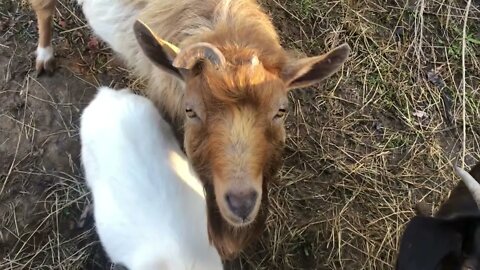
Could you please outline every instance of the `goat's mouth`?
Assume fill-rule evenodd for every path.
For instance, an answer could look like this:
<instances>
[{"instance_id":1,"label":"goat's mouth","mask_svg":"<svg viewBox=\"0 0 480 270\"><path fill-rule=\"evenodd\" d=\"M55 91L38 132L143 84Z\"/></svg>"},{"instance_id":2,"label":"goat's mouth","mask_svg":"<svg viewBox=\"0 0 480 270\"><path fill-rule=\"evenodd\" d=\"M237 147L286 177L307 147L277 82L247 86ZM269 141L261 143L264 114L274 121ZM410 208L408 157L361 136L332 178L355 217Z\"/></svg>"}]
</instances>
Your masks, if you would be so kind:
<instances>
[{"instance_id":1,"label":"goat's mouth","mask_svg":"<svg viewBox=\"0 0 480 270\"><path fill-rule=\"evenodd\" d=\"M257 213L248 217L244 218L239 217L230 213L228 214L223 215L224 219L231 225L234 227L245 227L249 225L255 220Z\"/></svg>"},{"instance_id":2,"label":"goat's mouth","mask_svg":"<svg viewBox=\"0 0 480 270\"><path fill-rule=\"evenodd\" d=\"M240 210L233 208L232 210L232 203L229 204L227 195L226 198L223 202L219 203L219 209L222 216L228 223L234 227L244 227L250 225L254 221L258 214L260 207L261 201L259 197L255 198L254 202L248 209L240 207Z\"/></svg>"},{"instance_id":3,"label":"goat's mouth","mask_svg":"<svg viewBox=\"0 0 480 270\"><path fill-rule=\"evenodd\" d=\"M224 217L227 221L229 223L233 226L236 227L242 227L247 226L252 223L255 219L255 216L251 217L248 217L244 219L238 217L233 215L228 215Z\"/></svg>"}]
</instances>

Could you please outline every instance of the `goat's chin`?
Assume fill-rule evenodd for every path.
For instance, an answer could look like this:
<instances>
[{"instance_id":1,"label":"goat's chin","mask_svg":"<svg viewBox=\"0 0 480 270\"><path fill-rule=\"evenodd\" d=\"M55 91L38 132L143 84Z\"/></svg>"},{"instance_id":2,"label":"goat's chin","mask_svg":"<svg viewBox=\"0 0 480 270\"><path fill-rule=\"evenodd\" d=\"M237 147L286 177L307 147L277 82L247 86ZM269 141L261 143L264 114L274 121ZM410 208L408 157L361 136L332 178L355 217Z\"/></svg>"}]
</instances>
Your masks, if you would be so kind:
<instances>
[{"instance_id":1,"label":"goat's chin","mask_svg":"<svg viewBox=\"0 0 480 270\"><path fill-rule=\"evenodd\" d=\"M255 216L247 218L246 220L242 220L242 219L231 216L224 216L224 218L231 226L239 228L246 227L252 223L254 221L255 217Z\"/></svg>"}]
</instances>

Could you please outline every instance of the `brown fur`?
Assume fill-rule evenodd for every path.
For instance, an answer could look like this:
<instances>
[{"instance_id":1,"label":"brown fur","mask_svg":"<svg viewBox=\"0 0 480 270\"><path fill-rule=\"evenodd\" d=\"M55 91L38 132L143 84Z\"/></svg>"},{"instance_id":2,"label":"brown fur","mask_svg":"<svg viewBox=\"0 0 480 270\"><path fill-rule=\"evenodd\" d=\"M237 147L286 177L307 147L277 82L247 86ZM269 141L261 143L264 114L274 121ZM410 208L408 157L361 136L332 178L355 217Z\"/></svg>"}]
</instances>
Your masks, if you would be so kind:
<instances>
[{"instance_id":1,"label":"brown fur","mask_svg":"<svg viewBox=\"0 0 480 270\"><path fill-rule=\"evenodd\" d=\"M53 14L55 10L56 0L29 0L32 6L36 13L39 32L39 39L38 43L40 47L44 48L50 46L51 42L52 34L52 24Z\"/></svg>"},{"instance_id":2,"label":"brown fur","mask_svg":"<svg viewBox=\"0 0 480 270\"><path fill-rule=\"evenodd\" d=\"M38 31L39 35L38 42L38 47L45 48L51 46L52 34L52 23L53 17L55 10L56 4L56 0L29 0L36 14L37 19ZM45 71L53 72L54 67L54 63L52 59L46 63L39 61L36 62L36 68L38 75Z\"/></svg>"},{"instance_id":3,"label":"brown fur","mask_svg":"<svg viewBox=\"0 0 480 270\"><path fill-rule=\"evenodd\" d=\"M250 52L254 51L265 66L280 69L287 60L286 54L280 45L278 36L269 18L259 7L256 1L246 0L221 1L217 0L178 0L155 1L150 0L144 10L138 18L154 30L156 35L182 48L201 41L209 42L220 48L224 54L227 53L223 49L231 49L232 54L239 53L239 49L249 48ZM150 86L146 93L164 112L177 121L178 125L182 125L185 117L183 102L184 85L174 77L165 74L157 80L150 80ZM159 90L157 81L161 81L167 91ZM225 55L228 60L234 60Z\"/></svg>"}]
</instances>

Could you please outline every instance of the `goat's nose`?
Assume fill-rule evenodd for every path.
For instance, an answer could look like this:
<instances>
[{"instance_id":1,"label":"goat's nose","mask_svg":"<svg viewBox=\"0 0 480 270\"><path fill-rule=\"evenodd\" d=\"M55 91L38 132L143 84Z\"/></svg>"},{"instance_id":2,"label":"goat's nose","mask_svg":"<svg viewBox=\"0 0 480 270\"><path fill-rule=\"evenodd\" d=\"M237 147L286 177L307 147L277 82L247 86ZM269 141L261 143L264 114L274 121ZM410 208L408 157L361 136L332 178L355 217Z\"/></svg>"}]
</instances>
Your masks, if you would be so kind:
<instances>
[{"instance_id":1,"label":"goat's nose","mask_svg":"<svg viewBox=\"0 0 480 270\"><path fill-rule=\"evenodd\" d=\"M255 205L258 195L256 191L249 191L245 192L228 192L226 195L226 200L229 208L235 215L243 220L247 218L252 211Z\"/></svg>"}]
</instances>

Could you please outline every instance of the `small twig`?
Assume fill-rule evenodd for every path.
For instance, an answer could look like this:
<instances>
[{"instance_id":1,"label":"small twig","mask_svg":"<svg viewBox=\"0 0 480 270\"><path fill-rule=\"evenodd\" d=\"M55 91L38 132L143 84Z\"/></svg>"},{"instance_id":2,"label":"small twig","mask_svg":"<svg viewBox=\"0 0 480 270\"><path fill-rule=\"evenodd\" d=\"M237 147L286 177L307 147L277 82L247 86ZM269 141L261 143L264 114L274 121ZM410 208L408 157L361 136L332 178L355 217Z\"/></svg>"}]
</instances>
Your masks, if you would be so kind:
<instances>
[{"instance_id":1,"label":"small twig","mask_svg":"<svg viewBox=\"0 0 480 270\"><path fill-rule=\"evenodd\" d=\"M70 29L59 32L59 34L63 34L62 35L67 33L72 32L86 28L88 28L88 25L85 25L81 26Z\"/></svg>"},{"instance_id":2,"label":"small twig","mask_svg":"<svg viewBox=\"0 0 480 270\"><path fill-rule=\"evenodd\" d=\"M466 73L465 62L466 37L466 32L468 17L469 12L471 4L471 0L468 0L467 3L465 11L463 30L462 43L462 85L461 83L462 91L462 99L463 113L462 117L463 123L463 139L462 146L463 150L462 159L462 167L463 169L465 165L466 145L466 78L465 71Z\"/></svg>"},{"instance_id":3,"label":"small twig","mask_svg":"<svg viewBox=\"0 0 480 270\"><path fill-rule=\"evenodd\" d=\"M417 42L417 47L415 48L418 64L417 68L418 74L419 76L421 69L421 65L422 61L421 61L423 54L422 44L423 40L423 35L424 19L423 17L425 5L425 0L420 0L417 6L415 21L415 39ZM418 24L417 19L418 17L419 22Z\"/></svg>"},{"instance_id":4,"label":"small twig","mask_svg":"<svg viewBox=\"0 0 480 270\"><path fill-rule=\"evenodd\" d=\"M25 123L28 100L30 82L27 79L27 85L25 95L25 107L23 110L22 124L20 130L15 150L15 153L12 161L10 165L6 176L2 185L0 189L0 194L2 194L6 186L13 169L14 169L16 163L18 152L20 147L20 143L22 139L22 135L25 129Z\"/></svg>"}]
</instances>

